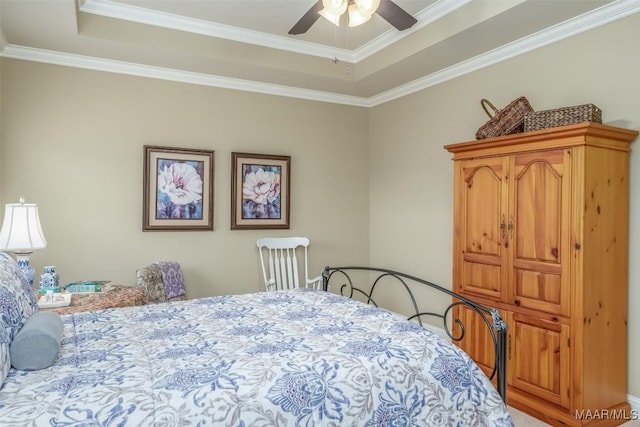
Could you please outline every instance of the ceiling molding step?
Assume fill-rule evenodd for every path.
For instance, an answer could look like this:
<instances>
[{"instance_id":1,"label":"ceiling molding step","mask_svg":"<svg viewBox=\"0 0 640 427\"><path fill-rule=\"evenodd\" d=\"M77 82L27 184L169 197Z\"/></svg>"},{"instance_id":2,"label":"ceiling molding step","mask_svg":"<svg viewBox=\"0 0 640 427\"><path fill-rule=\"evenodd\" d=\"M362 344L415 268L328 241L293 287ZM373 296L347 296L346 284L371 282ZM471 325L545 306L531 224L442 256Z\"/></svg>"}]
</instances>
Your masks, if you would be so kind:
<instances>
[{"instance_id":1,"label":"ceiling molding step","mask_svg":"<svg viewBox=\"0 0 640 427\"><path fill-rule=\"evenodd\" d=\"M324 58L332 58L337 55L349 62L353 62L354 52L345 49L335 48L313 43L241 28L144 8L115 2L108 0L84 0L79 7L80 12L160 27L250 44Z\"/></svg>"},{"instance_id":2,"label":"ceiling molding step","mask_svg":"<svg viewBox=\"0 0 640 427\"><path fill-rule=\"evenodd\" d=\"M401 32L391 29L367 43L351 53L351 62L357 63L395 43L401 39L423 28L472 1L472 0L439 0L434 3L414 16L418 22L412 27Z\"/></svg>"},{"instance_id":3,"label":"ceiling molding step","mask_svg":"<svg viewBox=\"0 0 640 427\"><path fill-rule=\"evenodd\" d=\"M99 71L172 81L176 82L251 92L310 100L364 107L367 107L365 98L273 84L205 74L112 60L15 45L8 45L0 54L3 57Z\"/></svg>"}]
</instances>

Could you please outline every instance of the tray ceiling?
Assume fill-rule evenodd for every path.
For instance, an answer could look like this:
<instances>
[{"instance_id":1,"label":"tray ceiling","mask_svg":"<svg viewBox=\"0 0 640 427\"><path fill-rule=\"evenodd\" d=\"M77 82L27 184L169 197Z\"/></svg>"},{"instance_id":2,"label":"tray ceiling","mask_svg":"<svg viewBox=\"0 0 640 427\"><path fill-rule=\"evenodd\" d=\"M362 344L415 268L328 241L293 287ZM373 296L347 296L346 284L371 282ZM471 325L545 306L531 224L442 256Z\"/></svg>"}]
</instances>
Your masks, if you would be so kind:
<instances>
[{"instance_id":1,"label":"tray ceiling","mask_svg":"<svg viewBox=\"0 0 640 427\"><path fill-rule=\"evenodd\" d=\"M408 30L398 31L378 15L360 27L336 26L320 17L306 34L292 36L288 31L317 0L77 0L0 0L1 56L207 85L362 106L376 105L640 11L638 0L394 0L396 4L417 18L418 22Z\"/></svg>"}]
</instances>

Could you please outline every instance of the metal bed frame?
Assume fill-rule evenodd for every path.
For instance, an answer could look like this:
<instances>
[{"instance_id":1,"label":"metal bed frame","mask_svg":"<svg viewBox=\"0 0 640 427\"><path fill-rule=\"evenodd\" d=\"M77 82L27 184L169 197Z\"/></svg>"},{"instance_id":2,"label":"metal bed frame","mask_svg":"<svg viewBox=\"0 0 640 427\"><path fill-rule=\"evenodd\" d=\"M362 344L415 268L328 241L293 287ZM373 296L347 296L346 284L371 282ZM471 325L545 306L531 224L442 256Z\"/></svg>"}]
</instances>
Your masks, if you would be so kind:
<instances>
[{"instance_id":1,"label":"metal bed frame","mask_svg":"<svg viewBox=\"0 0 640 427\"><path fill-rule=\"evenodd\" d=\"M460 334L454 335L447 319L452 308L460 305L469 308L477 314L487 327L492 339L496 356L493 370L489 378L496 381L496 388L505 403L506 401L506 354L507 326L497 309L486 307L454 292L428 281L403 273L382 268L349 266L345 267L332 267L326 266L322 274L324 291L329 289L331 278L335 281L344 280L339 286L339 294L352 298L356 295L366 298L366 303L379 307L372 296L375 290L383 278L389 278L396 279L406 291L410 298L415 313L406 320L415 320L423 327L422 316L429 316L441 319L443 324L444 330L452 341L459 341L464 337L465 331L463 322L457 318L453 320L460 330ZM425 285L450 296L455 300L441 313L420 310L410 286L410 282ZM360 271L375 273L368 291L355 286L349 274L350 271ZM331 284L331 288L336 289L335 284Z\"/></svg>"}]
</instances>

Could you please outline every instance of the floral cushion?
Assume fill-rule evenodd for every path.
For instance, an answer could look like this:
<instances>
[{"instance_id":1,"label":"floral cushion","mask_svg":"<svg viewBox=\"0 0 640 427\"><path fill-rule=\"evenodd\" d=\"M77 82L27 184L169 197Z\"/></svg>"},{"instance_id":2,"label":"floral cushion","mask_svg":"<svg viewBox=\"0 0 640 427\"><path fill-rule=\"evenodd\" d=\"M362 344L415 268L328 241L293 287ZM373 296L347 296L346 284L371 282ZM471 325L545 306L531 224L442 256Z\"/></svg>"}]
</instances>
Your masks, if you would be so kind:
<instances>
[{"instance_id":1,"label":"floral cushion","mask_svg":"<svg viewBox=\"0 0 640 427\"><path fill-rule=\"evenodd\" d=\"M174 261L162 261L154 263L160 267L166 297L170 300L176 297L186 295L186 291L182 271L179 263Z\"/></svg>"},{"instance_id":2,"label":"floral cushion","mask_svg":"<svg viewBox=\"0 0 640 427\"><path fill-rule=\"evenodd\" d=\"M168 298L165 291L165 286L163 281L161 267L156 263L154 263L137 270L136 274L138 285L144 289L149 303L155 303L159 302L185 300L187 295L180 295L172 298Z\"/></svg>"},{"instance_id":3,"label":"floral cushion","mask_svg":"<svg viewBox=\"0 0 640 427\"><path fill-rule=\"evenodd\" d=\"M18 265L14 259L6 253L0 252L0 366L0 384L4 379L8 370L7 365L10 365L9 350L9 346L24 324L30 317L38 311L37 301L32 289Z\"/></svg>"}]
</instances>

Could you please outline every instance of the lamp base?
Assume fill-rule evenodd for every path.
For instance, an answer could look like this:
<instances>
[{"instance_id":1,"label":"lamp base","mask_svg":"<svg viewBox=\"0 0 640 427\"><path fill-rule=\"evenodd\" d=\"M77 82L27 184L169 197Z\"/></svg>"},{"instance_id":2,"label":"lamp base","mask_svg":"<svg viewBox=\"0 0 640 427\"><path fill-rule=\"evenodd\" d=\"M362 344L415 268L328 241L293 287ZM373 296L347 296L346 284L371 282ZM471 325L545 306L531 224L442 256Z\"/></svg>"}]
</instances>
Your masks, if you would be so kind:
<instances>
[{"instance_id":1,"label":"lamp base","mask_svg":"<svg viewBox=\"0 0 640 427\"><path fill-rule=\"evenodd\" d=\"M30 255L34 252L13 252L16 256L18 266L23 272L30 286L33 286L35 274L35 270L31 265L29 261Z\"/></svg>"}]
</instances>

